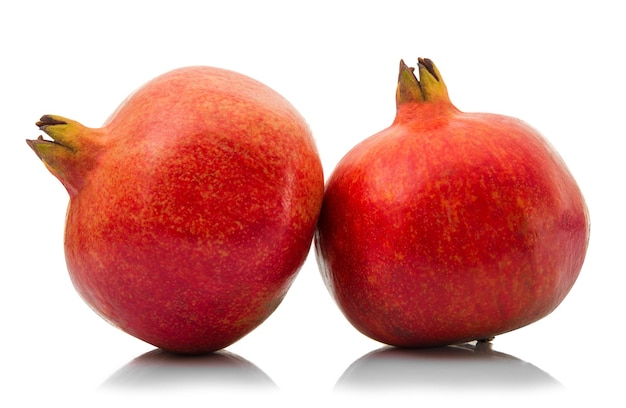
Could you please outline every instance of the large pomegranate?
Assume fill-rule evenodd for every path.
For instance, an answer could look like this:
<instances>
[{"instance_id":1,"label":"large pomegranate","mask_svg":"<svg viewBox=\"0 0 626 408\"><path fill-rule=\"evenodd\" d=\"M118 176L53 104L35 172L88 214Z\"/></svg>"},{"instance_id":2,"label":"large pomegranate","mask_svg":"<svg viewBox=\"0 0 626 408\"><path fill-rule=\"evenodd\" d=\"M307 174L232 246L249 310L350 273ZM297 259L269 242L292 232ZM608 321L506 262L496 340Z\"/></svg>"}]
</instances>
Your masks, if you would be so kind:
<instances>
[{"instance_id":1,"label":"large pomegranate","mask_svg":"<svg viewBox=\"0 0 626 408\"><path fill-rule=\"evenodd\" d=\"M60 116L44 115L36 125L52 138L27 141L51 172L64 184L70 196L65 235L65 253L70 276L81 297L102 317L128 333L161 348L180 353L205 353L226 347L260 325L280 303L308 253L323 196L323 177L321 163L307 124L293 106L273 90L255 80L232 71L200 66L177 69L156 78L132 94L100 129L92 129Z\"/></svg>"},{"instance_id":2,"label":"large pomegranate","mask_svg":"<svg viewBox=\"0 0 626 408\"><path fill-rule=\"evenodd\" d=\"M397 346L418 347L444 345L484 339L528 325L552 312L569 292L583 265L589 238L589 216L581 191L560 156L537 131L518 119L494 114L460 112L450 101L446 87L438 70L429 59L419 59L419 80L405 63L401 62L396 98L397 114L391 126L358 144L341 160L327 182L324 201L316 234L316 253L326 285L349 321L364 334L382 342Z\"/></svg>"}]
</instances>

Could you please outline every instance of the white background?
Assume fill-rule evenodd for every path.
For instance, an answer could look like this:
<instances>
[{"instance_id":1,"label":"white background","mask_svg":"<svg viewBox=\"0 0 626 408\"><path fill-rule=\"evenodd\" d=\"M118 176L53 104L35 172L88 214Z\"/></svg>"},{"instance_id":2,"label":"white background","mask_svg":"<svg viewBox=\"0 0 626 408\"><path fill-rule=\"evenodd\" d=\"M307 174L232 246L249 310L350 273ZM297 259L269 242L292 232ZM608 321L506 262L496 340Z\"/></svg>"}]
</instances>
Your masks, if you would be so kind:
<instances>
[{"instance_id":1,"label":"white background","mask_svg":"<svg viewBox=\"0 0 626 408\"><path fill-rule=\"evenodd\" d=\"M444 406L448 401L473 399L510 405L520 401L541 405L547 401L603 401L599 406L622 406L625 359L622 349L625 302L624 289L624 200L625 79L623 7L616 1L351 1L280 2L274 1L161 1L53 2L11 1L0 5L1 174L0 369L0 406L25 406L44 399L53 403L78 403L82 406L133 406L137 404L207 406L245 401L257 406L311 403L338 406L396 401L385 406L416 405L429 398ZM557 310L541 321L495 339L493 349L510 357L492 357L478 361L457 356L408 355L396 362L376 356L338 381L353 362L383 346L361 335L345 320L324 288L312 253L283 303L263 325L226 350L248 361L250 365L215 363L215 359L167 360L153 356L130 362L154 348L111 327L92 312L75 293L65 269L62 242L67 194L23 141L40 135L34 124L42 114L60 114L97 128L130 92L155 76L177 67L198 64L228 68L261 80L291 101L307 120L314 133L327 177L343 154L362 139L390 125L395 112L394 96L399 59L414 66L418 57L432 58L443 74L453 102L462 110L493 112L519 117L540 130L560 152L581 186L591 212L592 231L587 260L574 288ZM260 381L249 380L256 369L265 375ZM335 385L344 380L353 385L347 389Z\"/></svg>"}]
</instances>

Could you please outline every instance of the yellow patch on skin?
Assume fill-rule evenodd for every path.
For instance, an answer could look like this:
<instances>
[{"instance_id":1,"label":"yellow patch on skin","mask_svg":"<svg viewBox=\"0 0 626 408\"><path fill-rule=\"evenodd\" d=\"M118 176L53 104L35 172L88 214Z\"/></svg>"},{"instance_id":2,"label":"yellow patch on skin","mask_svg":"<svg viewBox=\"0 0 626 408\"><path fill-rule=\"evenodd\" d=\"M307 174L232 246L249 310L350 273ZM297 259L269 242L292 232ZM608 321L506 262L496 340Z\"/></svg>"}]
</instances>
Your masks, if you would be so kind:
<instances>
[{"instance_id":1,"label":"yellow patch on skin","mask_svg":"<svg viewBox=\"0 0 626 408\"><path fill-rule=\"evenodd\" d=\"M372 285L370 286L374 286L378 285L379 279L377 274L368 274L366 277L368 284Z\"/></svg>"}]
</instances>

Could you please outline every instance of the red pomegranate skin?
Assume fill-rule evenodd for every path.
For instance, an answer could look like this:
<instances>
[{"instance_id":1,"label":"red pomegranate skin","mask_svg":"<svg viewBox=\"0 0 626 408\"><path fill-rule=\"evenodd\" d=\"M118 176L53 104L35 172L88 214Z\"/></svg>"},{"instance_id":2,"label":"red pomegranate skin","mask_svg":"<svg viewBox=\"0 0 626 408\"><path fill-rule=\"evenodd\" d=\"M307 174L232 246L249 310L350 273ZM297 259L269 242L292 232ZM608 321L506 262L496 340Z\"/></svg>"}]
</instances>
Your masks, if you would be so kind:
<instances>
[{"instance_id":1,"label":"red pomegranate skin","mask_svg":"<svg viewBox=\"0 0 626 408\"><path fill-rule=\"evenodd\" d=\"M460 112L450 101L441 76L430 60L419 59L420 80L402 61L397 95L397 115L392 125L355 146L339 163L327 182L324 201L316 234L316 254L325 283L345 316L359 331L380 342L403 347L430 347L487 339L532 323L552 312L570 291L582 267L589 239L589 215L581 191L560 156L538 132L520 120L496 114Z\"/></svg>"},{"instance_id":2,"label":"red pomegranate skin","mask_svg":"<svg viewBox=\"0 0 626 408\"><path fill-rule=\"evenodd\" d=\"M178 69L157 77L132 94L100 129L91 129L63 117L45 115L37 125L54 140L42 139L27 141L54 175L64 184L70 195L65 234L65 255L72 282L86 303L109 322L132 335L165 350L182 353L206 353L226 347L250 332L268 317L280 303L308 254L323 195L323 170L309 127L292 105L272 89L249 77L223 69L199 66Z\"/></svg>"}]
</instances>

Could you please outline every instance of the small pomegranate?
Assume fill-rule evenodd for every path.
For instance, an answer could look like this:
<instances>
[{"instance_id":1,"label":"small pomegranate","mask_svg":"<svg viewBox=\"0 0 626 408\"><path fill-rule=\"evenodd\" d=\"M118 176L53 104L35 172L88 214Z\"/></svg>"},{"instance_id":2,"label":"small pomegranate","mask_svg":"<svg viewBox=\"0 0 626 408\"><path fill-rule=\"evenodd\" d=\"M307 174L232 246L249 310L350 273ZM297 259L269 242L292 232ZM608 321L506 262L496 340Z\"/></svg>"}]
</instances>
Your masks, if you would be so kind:
<instances>
[{"instance_id":1,"label":"small pomegranate","mask_svg":"<svg viewBox=\"0 0 626 408\"><path fill-rule=\"evenodd\" d=\"M358 144L341 160L327 182L325 196L316 234L316 253L325 283L348 320L365 335L389 345L412 347L438 346L486 339L527 325L551 313L570 291L583 265L589 238L589 216L581 191L560 156L538 132L518 119L494 114L460 112L449 100L447 89L438 70L429 59L418 59L419 80L405 63L401 62L396 98L397 114L391 126Z\"/></svg>"},{"instance_id":2,"label":"small pomegranate","mask_svg":"<svg viewBox=\"0 0 626 408\"><path fill-rule=\"evenodd\" d=\"M60 116L44 115L37 124L52 140L41 137L27 141L53 175L63 183L70 195L64 242L67 265L73 283L84 300L105 319L128 333L165 350L182 353L204 353L224 348L254 329L270 315L280 303L308 253L323 196L323 178L321 162L308 126L291 104L272 89L242 74L211 67L186 67L158 76L131 95L101 128L93 129Z\"/></svg>"}]
</instances>

